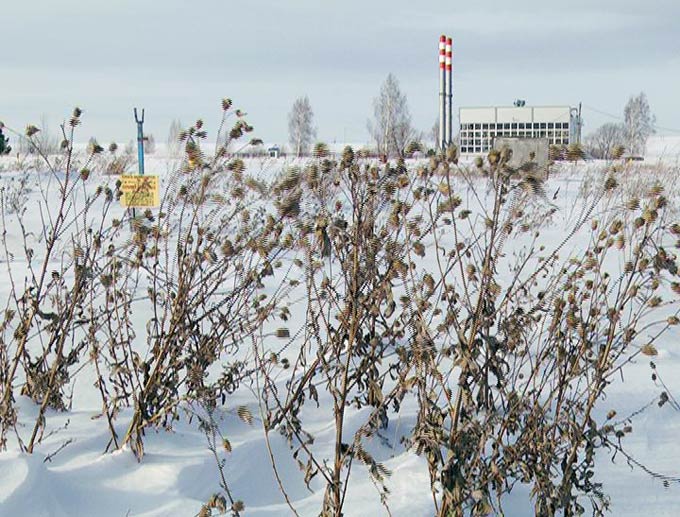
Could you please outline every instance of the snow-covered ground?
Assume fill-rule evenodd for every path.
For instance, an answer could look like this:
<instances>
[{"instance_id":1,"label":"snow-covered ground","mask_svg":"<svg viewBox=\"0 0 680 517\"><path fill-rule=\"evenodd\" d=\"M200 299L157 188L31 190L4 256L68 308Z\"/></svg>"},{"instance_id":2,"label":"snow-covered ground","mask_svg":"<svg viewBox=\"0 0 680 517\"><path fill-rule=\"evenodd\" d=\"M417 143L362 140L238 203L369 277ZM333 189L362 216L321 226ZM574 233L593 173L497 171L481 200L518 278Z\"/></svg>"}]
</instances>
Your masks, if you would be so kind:
<instances>
[{"instance_id":1,"label":"snow-covered ground","mask_svg":"<svg viewBox=\"0 0 680 517\"><path fill-rule=\"evenodd\" d=\"M182 419L171 431L147 430L144 459L139 463L128 449L105 454L109 435L102 419L92 419L101 413L101 402L92 386L94 375L84 371L76 377L73 406L69 412L48 412L45 437L32 455L19 452L15 440L10 439L8 450L0 454L0 516L121 516L131 515L159 516L195 516L212 494L219 491L219 473L205 436L195 423ZM245 516L269 516L290 515L271 468L254 396L247 390L239 391L229 400L219 418L220 431L231 441L232 451L219 453L226 459L224 474L233 494L245 503ZM406 405L397 420L392 420L383 434L389 438L371 444L372 453L393 472L387 483L391 493L387 503L393 516L428 516L434 513L426 462L399 444L397 437L415 421L415 409ZM601 450L596 478L612 498L612 516L680 516L680 485L672 482L668 487L638 467L629 465L621 455L612 460L610 454ZM625 439L626 450L651 469L669 476L680 476L680 413L667 404L660 408L655 403L633 420L634 433ZM629 415L658 397L662 389L652 381L648 358L626 366L623 377L610 387L607 399L600 404L601 412L615 407L619 415ZM545 191L558 193L554 202L558 210L547 234L548 245L558 242L573 214L574 205L582 201L578 193L586 177L591 178L603 164L566 165L549 180ZM308 490L283 438L273 433L271 447L286 489L299 515L319 515L323 494L318 483ZM345 512L347 516L384 515L386 511L364 468L357 467L350 480ZM680 396L680 332L673 326L658 345L659 354L654 361L673 395ZM321 410L311 413L305 424L320 448L331 448L335 433L326 405L330 397L322 395ZM680 139L651 139L649 159L672 163L680 154ZM528 491L519 487L509 498L505 509L508 516L532 515ZM273 177L285 162L268 159L250 160L249 169L258 175ZM19 398L20 425L31 426L38 411L26 398ZM3 157L0 187L19 180L20 174L12 171L12 160ZM148 158L146 170L164 175L173 168L161 156ZM33 172L28 179L34 187L24 202L27 207L36 206L40 198L37 175ZM235 408L242 405L250 406L256 421L250 426L236 415ZM354 430L364 421L361 411L351 410L345 425ZM11 217L6 222L11 246L19 247L17 230ZM131 414L124 412L115 420L118 433L123 435ZM10 284L0 280L0 304L8 298ZM17 253L12 267L21 268L21 254ZM680 196L670 200L680 211ZM38 225L37 211L29 216ZM57 196L57 189L49 189L50 196ZM295 316L288 326L296 326Z\"/></svg>"}]
</instances>

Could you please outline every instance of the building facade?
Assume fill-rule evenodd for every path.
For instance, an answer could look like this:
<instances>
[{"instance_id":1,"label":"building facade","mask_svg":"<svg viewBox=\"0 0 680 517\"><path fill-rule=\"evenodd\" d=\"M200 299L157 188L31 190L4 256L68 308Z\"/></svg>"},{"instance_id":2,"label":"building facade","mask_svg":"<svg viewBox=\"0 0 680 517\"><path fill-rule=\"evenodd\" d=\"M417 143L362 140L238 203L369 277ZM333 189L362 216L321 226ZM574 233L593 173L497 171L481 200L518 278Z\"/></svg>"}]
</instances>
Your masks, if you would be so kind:
<instances>
[{"instance_id":1,"label":"building facade","mask_svg":"<svg viewBox=\"0 0 680 517\"><path fill-rule=\"evenodd\" d=\"M461 154L471 154L486 153L493 148L493 140L497 137L524 138L547 138L549 145L567 145L578 140L579 121L577 111L569 106L526 106L512 107L462 107L459 111L460 128L459 141L459 146Z\"/></svg>"}]
</instances>

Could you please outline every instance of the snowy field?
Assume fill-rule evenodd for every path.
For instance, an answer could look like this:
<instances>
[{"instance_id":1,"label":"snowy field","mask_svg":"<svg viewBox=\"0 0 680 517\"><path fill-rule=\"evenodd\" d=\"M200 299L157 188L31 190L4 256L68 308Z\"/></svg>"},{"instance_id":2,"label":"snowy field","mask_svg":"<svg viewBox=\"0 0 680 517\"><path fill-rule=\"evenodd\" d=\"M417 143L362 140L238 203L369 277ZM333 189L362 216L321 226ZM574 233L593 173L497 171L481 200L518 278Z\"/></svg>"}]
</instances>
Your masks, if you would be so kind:
<instances>
[{"instance_id":1,"label":"snowy field","mask_svg":"<svg viewBox=\"0 0 680 517\"><path fill-rule=\"evenodd\" d=\"M92 368L85 368L73 377L73 403L67 412L47 411L45 435L32 454L20 452L15 438L9 435L7 450L0 453L0 516L194 516L214 493L221 491L217 463L196 420L180 419L171 430L146 430L144 458L139 463L129 448L105 453L110 435L101 415L102 408ZM245 385L228 400L217 416L220 432L230 440L231 452L218 451L225 460L224 475L234 496L244 502L246 516L283 516L292 513L282 496L271 466L254 391ZM680 477L680 413L670 404L656 405L663 388L652 379L648 357L638 356L609 389L607 398L597 406L599 416L614 408L623 417L653 402L650 407L632 419L633 433L625 438L626 451L654 472L671 477ZM407 403L397 419L391 420L381 439L370 443L371 453L393 472L386 483L391 493L386 503L394 516L430 516L434 511L425 459L403 448L398 439L415 423L416 409ZM611 497L611 516L680 516L680 484L656 479L620 455L612 459L613 452L599 451L596 478ZM562 164L548 181L544 189L557 210L543 236L548 247L560 241L578 211L585 184L596 182L605 163ZM272 432L270 446L286 491L299 515L312 516L320 512L323 496L322 485L315 479L308 489L284 439ZM29 188L22 202L31 225L40 225L41 190L56 198L58 190L45 174L16 172L11 158L1 159L0 185L6 188L25 177ZM365 468L358 465L352 474L344 511L348 517L387 514ZM672 396L680 398L680 330L673 326L657 344L658 354L654 360ZM327 393L319 393L320 409L307 409L306 427L315 437L316 450L330 457L335 431L330 413L331 401ZM658 137L650 141L648 156L638 173L653 176L659 164L670 167L677 178L680 139ZM12 270L19 278L26 271L15 217L9 216L5 223ZM518 486L505 503L506 516L533 515L528 489ZM278 159L249 160L247 171L263 179L271 178L288 163ZM18 396L20 433L29 433L39 409L28 398ZM146 170L166 177L174 166L161 156L147 158ZM672 210L680 216L680 184L665 184ZM350 410L344 426L350 431L363 424L362 410ZM302 324L304 310L293 306L289 323L292 337ZM124 435L131 415L127 409L117 416L115 424L118 435ZM254 418L250 425L235 413L238 406L248 406ZM6 279L0 282L0 304L9 298L11 285ZM578 235L570 247L585 246L587 237ZM283 342L274 338L267 342L273 351L283 346ZM511 244L508 255L524 244L520 240ZM150 314L136 313L134 317L144 323ZM461 194L465 200L469 186L460 184ZM94 177L93 186L111 178ZM483 193L485 179L474 186ZM288 350L292 355L296 344L294 339ZM4 276L7 263L0 263Z\"/></svg>"}]
</instances>

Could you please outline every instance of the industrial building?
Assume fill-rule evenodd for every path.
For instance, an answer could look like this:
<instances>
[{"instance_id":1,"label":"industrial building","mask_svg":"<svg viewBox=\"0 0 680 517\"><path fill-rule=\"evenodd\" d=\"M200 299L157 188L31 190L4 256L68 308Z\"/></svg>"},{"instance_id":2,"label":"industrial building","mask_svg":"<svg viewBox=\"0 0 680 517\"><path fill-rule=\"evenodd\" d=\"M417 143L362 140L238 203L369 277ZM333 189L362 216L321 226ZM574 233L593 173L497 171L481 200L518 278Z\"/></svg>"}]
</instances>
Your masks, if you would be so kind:
<instances>
[{"instance_id":1,"label":"industrial building","mask_svg":"<svg viewBox=\"0 0 680 517\"><path fill-rule=\"evenodd\" d=\"M579 140L580 124L579 120L578 109L567 106L509 106L507 107L463 107L459 108L460 132L460 150L462 154L468 154L487 153L493 146L494 137L529 138L538 138L547 139L549 145L568 145Z\"/></svg>"}]
</instances>

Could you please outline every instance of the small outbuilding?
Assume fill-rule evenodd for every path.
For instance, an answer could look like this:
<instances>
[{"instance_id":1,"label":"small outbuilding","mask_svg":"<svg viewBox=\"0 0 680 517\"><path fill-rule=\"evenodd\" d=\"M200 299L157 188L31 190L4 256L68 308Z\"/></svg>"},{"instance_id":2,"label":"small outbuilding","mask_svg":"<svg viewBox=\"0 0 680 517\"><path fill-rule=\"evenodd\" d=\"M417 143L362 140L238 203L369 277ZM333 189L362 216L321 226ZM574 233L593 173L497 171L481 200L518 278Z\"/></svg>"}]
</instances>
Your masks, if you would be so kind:
<instances>
[{"instance_id":1,"label":"small outbuilding","mask_svg":"<svg viewBox=\"0 0 680 517\"><path fill-rule=\"evenodd\" d=\"M549 162L549 140L546 138L532 138L496 137L493 141L493 148L502 152L503 148L507 148L513 153L508 163L509 166L517 169L524 169L539 172L541 176L547 177L548 166Z\"/></svg>"}]
</instances>

